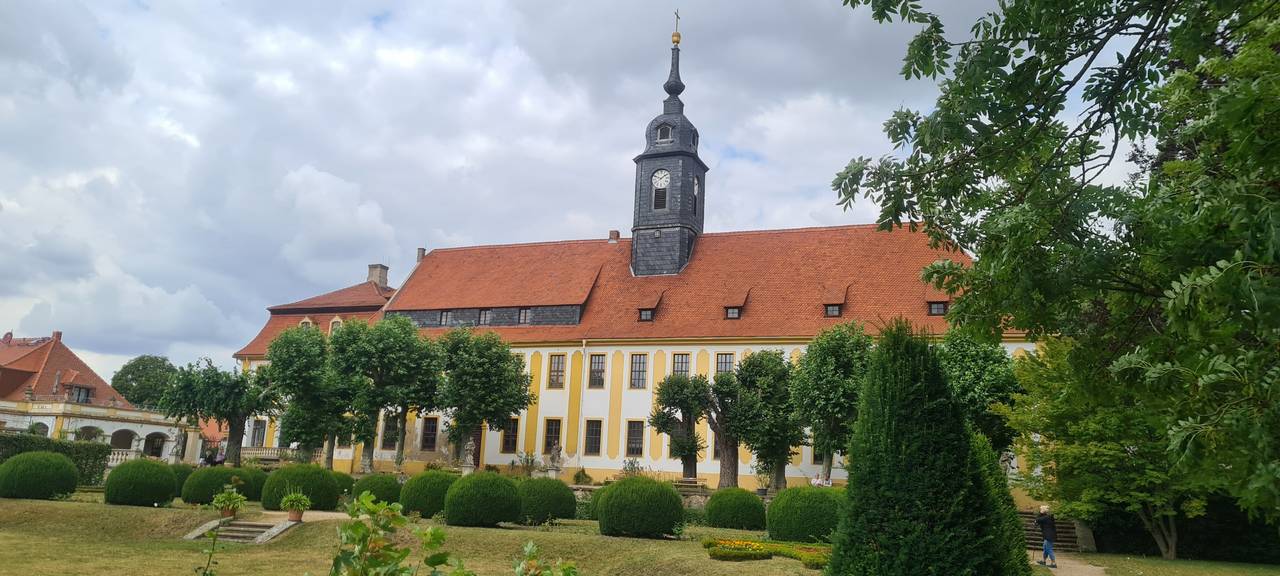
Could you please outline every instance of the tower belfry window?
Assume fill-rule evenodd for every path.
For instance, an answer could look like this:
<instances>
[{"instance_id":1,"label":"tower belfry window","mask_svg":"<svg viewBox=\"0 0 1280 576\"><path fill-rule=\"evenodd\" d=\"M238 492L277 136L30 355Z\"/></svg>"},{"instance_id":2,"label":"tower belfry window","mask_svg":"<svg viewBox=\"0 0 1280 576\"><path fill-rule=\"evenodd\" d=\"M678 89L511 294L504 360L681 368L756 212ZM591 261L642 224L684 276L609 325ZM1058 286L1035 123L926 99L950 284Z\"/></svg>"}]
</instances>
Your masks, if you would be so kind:
<instances>
[{"instance_id":1,"label":"tower belfry window","mask_svg":"<svg viewBox=\"0 0 1280 576\"><path fill-rule=\"evenodd\" d=\"M657 134L657 138L659 141L668 140L672 140L672 128L668 125L664 124L658 127Z\"/></svg>"}]
</instances>

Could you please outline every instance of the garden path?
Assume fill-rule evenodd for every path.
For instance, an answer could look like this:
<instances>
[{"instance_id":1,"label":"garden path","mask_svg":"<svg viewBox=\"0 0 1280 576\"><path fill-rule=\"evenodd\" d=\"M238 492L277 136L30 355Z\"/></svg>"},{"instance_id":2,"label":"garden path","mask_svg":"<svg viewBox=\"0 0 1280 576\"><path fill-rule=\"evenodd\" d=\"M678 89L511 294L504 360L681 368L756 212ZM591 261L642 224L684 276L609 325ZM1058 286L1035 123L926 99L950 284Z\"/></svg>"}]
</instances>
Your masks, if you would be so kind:
<instances>
[{"instance_id":1,"label":"garden path","mask_svg":"<svg viewBox=\"0 0 1280 576\"><path fill-rule=\"evenodd\" d=\"M1073 555L1064 553L1056 554L1058 567L1052 570L1055 575L1062 576L1105 576L1105 572L1104 568L1092 565ZM1033 563L1040 560L1042 553L1038 550L1029 550L1028 553Z\"/></svg>"}]
</instances>

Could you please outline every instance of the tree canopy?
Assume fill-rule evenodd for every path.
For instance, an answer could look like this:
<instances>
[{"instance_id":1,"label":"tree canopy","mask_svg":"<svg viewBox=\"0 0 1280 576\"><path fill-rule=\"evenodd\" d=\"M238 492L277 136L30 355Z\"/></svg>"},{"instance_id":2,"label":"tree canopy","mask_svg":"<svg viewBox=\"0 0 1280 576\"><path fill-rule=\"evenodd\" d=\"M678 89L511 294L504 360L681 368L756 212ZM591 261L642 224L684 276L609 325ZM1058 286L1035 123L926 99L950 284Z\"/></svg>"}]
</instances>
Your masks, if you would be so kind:
<instances>
[{"instance_id":1,"label":"tree canopy","mask_svg":"<svg viewBox=\"0 0 1280 576\"><path fill-rule=\"evenodd\" d=\"M684 478L696 478L698 453L705 447L705 441L697 434L696 426L706 413L710 400L711 387L706 377L701 375L690 376L682 374L671 374L659 382L655 391L655 407L648 421L657 431L670 437L670 454L681 459Z\"/></svg>"},{"instance_id":2,"label":"tree canopy","mask_svg":"<svg viewBox=\"0 0 1280 576\"><path fill-rule=\"evenodd\" d=\"M247 419L255 415L272 414L278 409L278 402L272 391L262 384L264 379L254 372L223 371L206 358L178 369L173 386L167 389L158 406L167 416L187 420L194 423L204 420L212 420L228 426L226 459L235 466L240 465L240 449L243 439Z\"/></svg>"},{"instance_id":3,"label":"tree canopy","mask_svg":"<svg viewBox=\"0 0 1280 576\"><path fill-rule=\"evenodd\" d=\"M773 486L779 490L785 487L785 468L795 447L804 441L804 431L791 397L790 381L792 376L792 367L780 350L767 350L748 353L739 364L735 372L735 380L741 388L735 412L737 416L730 423L734 433L752 452L758 461L768 466L773 475Z\"/></svg>"},{"instance_id":4,"label":"tree canopy","mask_svg":"<svg viewBox=\"0 0 1280 576\"><path fill-rule=\"evenodd\" d=\"M166 357L154 355L142 355L129 360L112 376L111 383L112 387L131 403L137 406L157 406L166 389L170 386L178 370Z\"/></svg>"},{"instance_id":5,"label":"tree canopy","mask_svg":"<svg viewBox=\"0 0 1280 576\"><path fill-rule=\"evenodd\" d=\"M445 382L440 391L440 405L452 419L448 434L459 454L465 440L473 431L486 424L493 430L501 430L510 417L528 407L534 400L530 390L530 376L525 370L523 357L512 352L508 344L492 332L477 334L465 329L454 329L442 336L438 342L445 353Z\"/></svg>"},{"instance_id":6,"label":"tree canopy","mask_svg":"<svg viewBox=\"0 0 1280 576\"><path fill-rule=\"evenodd\" d=\"M998 344L981 341L960 330L949 330L939 345L939 358L949 386L958 405L970 423L988 440L995 451L1003 452L1011 446L1015 432L1008 426L1006 417L992 408L998 405L1012 404L1013 395L1021 390L1014 375L1012 357Z\"/></svg>"},{"instance_id":7,"label":"tree canopy","mask_svg":"<svg viewBox=\"0 0 1280 576\"><path fill-rule=\"evenodd\" d=\"M858 395L864 381L873 344L871 337L856 322L833 326L819 333L809 345L797 365L791 386L792 397L799 417L809 430L814 451L824 456L822 478L829 481L835 453L846 451L853 423L857 416Z\"/></svg>"}]
</instances>

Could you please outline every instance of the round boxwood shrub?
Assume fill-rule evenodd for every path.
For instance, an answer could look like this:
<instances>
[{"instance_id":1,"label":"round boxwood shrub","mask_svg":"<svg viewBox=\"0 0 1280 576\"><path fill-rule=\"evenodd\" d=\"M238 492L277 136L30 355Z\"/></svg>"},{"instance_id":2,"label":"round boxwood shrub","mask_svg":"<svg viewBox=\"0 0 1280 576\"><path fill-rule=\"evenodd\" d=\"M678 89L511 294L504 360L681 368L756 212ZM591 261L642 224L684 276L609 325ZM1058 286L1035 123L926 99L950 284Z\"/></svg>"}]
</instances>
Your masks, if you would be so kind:
<instances>
[{"instance_id":1,"label":"round boxwood shrub","mask_svg":"<svg viewBox=\"0 0 1280 576\"><path fill-rule=\"evenodd\" d=\"M180 463L170 465L175 477L175 485L174 496L180 496L186 480L195 469L192 465Z\"/></svg>"},{"instance_id":2,"label":"round boxwood shrub","mask_svg":"<svg viewBox=\"0 0 1280 576\"><path fill-rule=\"evenodd\" d=\"M446 524L457 526L496 526L501 522L515 522L520 518L520 499L517 487L513 480L495 473L486 471L473 473L460 478L451 485L446 494L444 509Z\"/></svg>"},{"instance_id":3,"label":"round boxwood shrub","mask_svg":"<svg viewBox=\"0 0 1280 576\"><path fill-rule=\"evenodd\" d=\"M255 478L252 471L242 469L218 466L199 468L192 472L183 485L180 498L187 504L205 505L210 504L215 496L224 490L224 486L229 484L234 485L239 493L252 500L249 496L251 491L255 490L254 484ZM257 490L260 495L261 489L259 483Z\"/></svg>"},{"instance_id":4,"label":"round boxwood shrub","mask_svg":"<svg viewBox=\"0 0 1280 576\"><path fill-rule=\"evenodd\" d=\"M401 485L397 478L390 474L373 474L364 477L355 482L351 489L351 494L357 497L367 491L372 493L377 500L388 503L400 501Z\"/></svg>"},{"instance_id":5,"label":"round boxwood shrub","mask_svg":"<svg viewBox=\"0 0 1280 576\"><path fill-rule=\"evenodd\" d=\"M269 476L267 472L259 468L247 467L249 468L236 468L237 476L241 479L242 483L238 486L238 491L245 496L248 501L260 501L263 489Z\"/></svg>"},{"instance_id":6,"label":"round boxwood shrub","mask_svg":"<svg viewBox=\"0 0 1280 576\"><path fill-rule=\"evenodd\" d=\"M297 490L311 498L313 510L332 510L336 508L338 500L338 491L337 484L329 470L317 465L295 464L278 469L268 476L262 491L262 507L268 510L280 510L280 501L288 493Z\"/></svg>"},{"instance_id":7,"label":"round boxwood shrub","mask_svg":"<svg viewBox=\"0 0 1280 576\"><path fill-rule=\"evenodd\" d=\"M762 500L756 495L744 489L738 488L728 488L717 490L710 498L706 506L706 522L713 527L752 530L760 530L765 528L766 511Z\"/></svg>"},{"instance_id":8,"label":"round boxwood shrub","mask_svg":"<svg viewBox=\"0 0 1280 576\"><path fill-rule=\"evenodd\" d=\"M572 490L562 481L552 478L532 478L521 482L518 487L521 503L520 521L530 525L540 525L554 519L572 519L576 512L576 498Z\"/></svg>"},{"instance_id":9,"label":"round boxwood shrub","mask_svg":"<svg viewBox=\"0 0 1280 576\"><path fill-rule=\"evenodd\" d=\"M408 480L401 489L400 502L406 515L415 512L428 519L443 510L446 496L450 487L460 476L437 470L431 470L416 475Z\"/></svg>"},{"instance_id":10,"label":"round boxwood shrub","mask_svg":"<svg viewBox=\"0 0 1280 576\"><path fill-rule=\"evenodd\" d=\"M150 506L167 505L174 497L176 485L175 474L170 466L161 462L144 459L126 461L114 468L107 476L104 488L104 501L109 504L140 506Z\"/></svg>"},{"instance_id":11,"label":"round boxwood shrub","mask_svg":"<svg viewBox=\"0 0 1280 576\"><path fill-rule=\"evenodd\" d=\"M837 526L839 518L845 499L840 489L808 487L796 487L782 490L772 501L767 509L767 529L771 539L781 541L806 542L827 541Z\"/></svg>"},{"instance_id":12,"label":"round boxwood shrub","mask_svg":"<svg viewBox=\"0 0 1280 576\"><path fill-rule=\"evenodd\" d=\"M354 477L347 473L336 471L331 471L331 474L337 484L340 495L346 494L350 494L355 481Z\"/></svg>"},{"instance_id":13,"label":"round boxwood shrub","mask_svg":"<svg viewBox=\"0 0 1280 576\"><path fill-rule=\"evenodd\" d=\"M597 488L592 491L584 510L584 519L598 520L598 512L599 502L604 493L607 486Z\"/></svg>"},{"instance_id":14,"label":"round boxwood shrub","mask_svg":"<svg viewBox=\"0 0 1280 576\"><path fill-rule=\"evenodd\" d=\"M6 460L0 467L0 497L31 499L50 499L56 496L73 493L77 487L78 474L75 464L65 455L52 452L35 451L18 454Z\"/></svg>"},{"instance_id":15,"label":"round boxwood shrub","mask_svg":"<svg viewBox=\"0 0 1280 576\"><path fill-rule=\"evenodd\" d=\"M629 536L655 538L674 533L683 520L684 514L682 499L672 485L642 476L633 476L611 484L600 497L596 510L601 534L612 536Z\"/></svg>"}]
</instances>

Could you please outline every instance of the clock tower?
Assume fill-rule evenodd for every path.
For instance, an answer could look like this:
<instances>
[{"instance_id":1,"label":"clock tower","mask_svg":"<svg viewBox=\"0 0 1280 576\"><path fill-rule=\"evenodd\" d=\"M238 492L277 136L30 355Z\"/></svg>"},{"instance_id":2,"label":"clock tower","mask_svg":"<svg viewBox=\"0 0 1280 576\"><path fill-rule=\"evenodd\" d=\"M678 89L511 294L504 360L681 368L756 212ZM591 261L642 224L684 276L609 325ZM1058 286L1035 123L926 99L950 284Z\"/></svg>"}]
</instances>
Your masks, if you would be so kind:
<instances>
[{"instance_id":1,"label":"clock tower","mask_svg":"<svg viewBox=\"0 0 1280 576\"><path fill-rule=\"evenodd\" d=\"M707 167L699 157L697 151L699 136L697 130L684 114L683 103L679 97L685 87L679 76L680 36L678 31L672 34L673 43L669 78L663 86L668 96L663 103L663 112L649 123L645 133L646 149L634 159L636 165L635 196L632 235L631 269L635 276L678 274L689 262L703 226Z\"/></svg>"}]
</instances>

